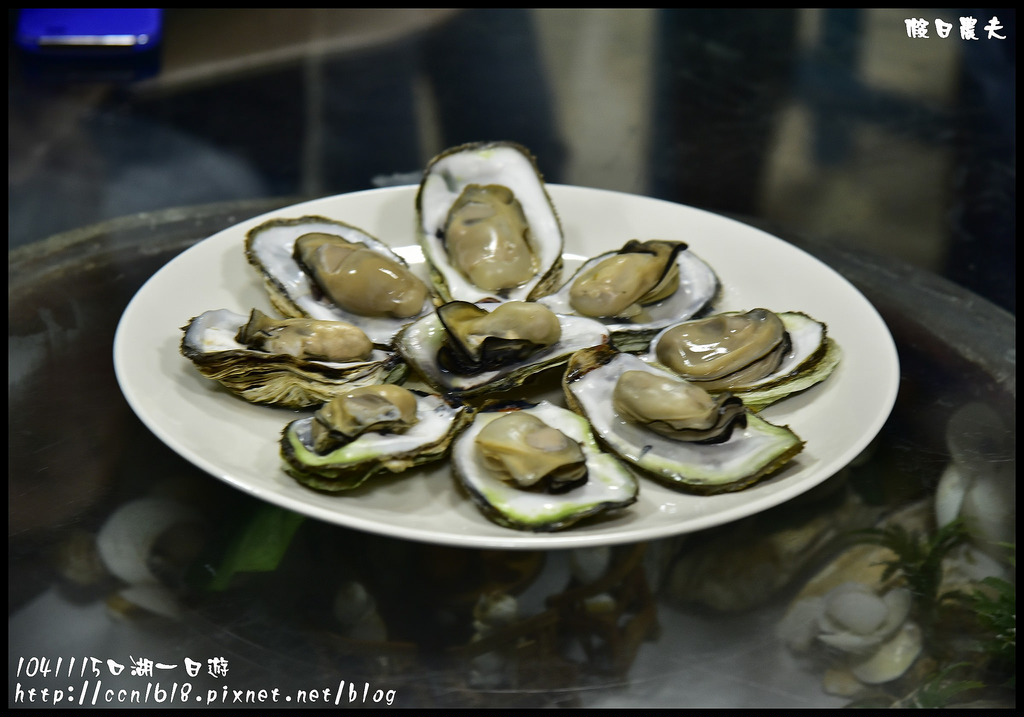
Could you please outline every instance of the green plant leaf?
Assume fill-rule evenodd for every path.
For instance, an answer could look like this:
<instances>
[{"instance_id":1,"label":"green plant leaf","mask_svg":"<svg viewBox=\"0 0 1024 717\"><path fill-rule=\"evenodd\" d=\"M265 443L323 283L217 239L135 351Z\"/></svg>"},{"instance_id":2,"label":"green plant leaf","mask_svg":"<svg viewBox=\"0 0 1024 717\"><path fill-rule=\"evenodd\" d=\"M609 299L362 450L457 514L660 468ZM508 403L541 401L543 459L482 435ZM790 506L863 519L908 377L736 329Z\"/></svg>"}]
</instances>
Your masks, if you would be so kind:
<instances>
[{"instance_id":1,"label":"green plant leaf","mask_svg":"<svg viewBox=\"0 0 1024 717\"><path fill-rule=\"evenodd\" d=\"M305 519L302 515L267 504L260 504L228 544L220 563L206 587L212 590L225 590L237 573L252 572L268 572L276 569L287 550L297 529Z\"/></svg>"}]
</instances>

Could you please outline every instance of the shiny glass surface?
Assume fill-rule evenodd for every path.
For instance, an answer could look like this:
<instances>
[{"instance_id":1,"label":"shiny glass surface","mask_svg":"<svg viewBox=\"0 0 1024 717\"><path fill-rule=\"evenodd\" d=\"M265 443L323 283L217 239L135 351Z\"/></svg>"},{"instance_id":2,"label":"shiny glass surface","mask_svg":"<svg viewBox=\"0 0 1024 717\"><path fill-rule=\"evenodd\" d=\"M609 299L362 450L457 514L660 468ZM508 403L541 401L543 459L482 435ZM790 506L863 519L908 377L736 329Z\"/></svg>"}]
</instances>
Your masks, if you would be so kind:
<instances>
[{"instance_id":1,"label":"shiny glass surface","mask_svg":"<svg viewBox=\"0 0 1024 717\"><path fill-rule=\"evenodd\" d=\"M959 15L936 11L921 38L918 11L456 10L169 10L165 11L159 68L139 74L115 62L27 64L9 44L9 706L138 698L148 706L230 707L236 689L253 706L337 705L416 707L835 707L853 704L1014 706L1013 656L995 623L977 620L1013 585L1015 529L1014 11L976 12L978 40L961 39ZM234 489L179 458L138 421L117 387L111 358L115 327L130 299L155 272L197 242L240 221L303 200L375 187L415 183L429 158L447 146L478 139L512 139L531 148L550 182L630 192L720 212L794 243L840 273L868 298L895 338L902 373L896 406L879 435L858 459L810 492L759 514L686 536L589 550L479 550L377 536L301 516ZM824 578L830 568L887 596L912 578L906 562L883 582L860 529L897 524L917 538L934 538L957 515L968 528L951 538L941 591L966 590L969 602L915 602L894 636L923 635L922 651L900 675L868 678L857 660L800 644L791 615L851 641L853 629L836 629L842 606L858 602ZM970 690L940 690L959 680L982 684ZM882 634L860 622L857 640Z\"/></svg>"}]
</instances>

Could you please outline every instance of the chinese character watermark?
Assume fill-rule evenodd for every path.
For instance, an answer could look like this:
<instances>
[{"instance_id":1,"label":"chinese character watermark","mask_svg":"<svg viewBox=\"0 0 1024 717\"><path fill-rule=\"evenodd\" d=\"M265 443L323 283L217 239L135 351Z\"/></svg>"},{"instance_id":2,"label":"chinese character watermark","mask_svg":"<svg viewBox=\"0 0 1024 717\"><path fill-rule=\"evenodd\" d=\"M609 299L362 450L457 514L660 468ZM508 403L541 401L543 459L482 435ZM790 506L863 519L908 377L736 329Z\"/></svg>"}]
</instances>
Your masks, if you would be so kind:
<instances>
[{"instance_id":1,"label":"chinese character watermark","mask_svg":"<svg viewBox=\"0 0 1024 717\"><path fill-rule=\"evenodd\" d=\"M908 18L904 20L908 37L914 39L929 39L930 21L923 18ZM961 40L976 41L981 39L977 34L977 28L978 20L972 16L960 16L959 21L959 32ZM1004 27L996 16L992 16L983 28L989 40L995 39L1002 40L1006 39L1005 35L998 34ZM939 38L944 39L950 35L954 25L937 17L934 21L934 27Z\"/></svg>"},{"instance_id":2,"label":"chinese character watermark","mask_svg":"<svg viewBox=\"0 0 1024 717\"><path fill-rule=\"evenodd\" d=\"M1006 39L1005 36L999 35L996 32L1004 27L999 22L997 17L993 16L984 28L984 29L988 34L988 39Z\"/></svg>"},{"instance_id":3,"label":"chinese character watermark","mask_svg":"<svg viewBox=\"0 0 1024 717\"><path fill-rule=\"evenodd\" d=\"M905 20L908 37L915 38L928 38L928 21L920 18L910 18Z\"/></svg>"},{"instance_id":4,"label":"chinese character watermark","mask_svg":"<svg viewBox=\"0 0 1024 717\"><path fill-rule=\"evenodd\" d=\"M215 658L210 658L207 660L208 664L208 674L214 677L222 677L226 675L228 670L228 665L227 660L222 657Z\"/></svg>"},{"instance_id":5,"label":"chinese character watermark","mask_svg":"<svg viewBox=\"0 0 1024 717\"><path fill-rule=\"evenodd\" d=\"M972 17L960 17L960 35L962 40L978 40L978 39L975 33L975 27L977 23L976 19Z\"/></svg>"}]
</instances>

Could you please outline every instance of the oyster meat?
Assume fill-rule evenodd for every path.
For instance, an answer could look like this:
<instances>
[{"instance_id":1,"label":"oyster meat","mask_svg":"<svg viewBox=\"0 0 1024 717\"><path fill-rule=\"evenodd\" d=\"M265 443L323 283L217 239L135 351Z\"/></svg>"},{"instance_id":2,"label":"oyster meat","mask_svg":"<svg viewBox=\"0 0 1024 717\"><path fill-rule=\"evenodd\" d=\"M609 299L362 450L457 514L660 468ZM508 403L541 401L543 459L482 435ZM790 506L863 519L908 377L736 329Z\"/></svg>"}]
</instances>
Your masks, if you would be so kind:
<instances>
[{"instance_id":1,"label":"oyster meat","mask_svg":"<svg viewBox=\"0 0 1024 717\"><path fill-rule=\"evenodd\" d=\"M306 272L323 295L345 311L366 317L391 317L401 319L413 317L421 313L428 295L427 287L401 263L369 248L364 244L350 241L336 235L317 232L311 232L297 237L292 257Z\"/></svg>"},{"instance_id":2,"label":"oyster meat","mask_svg":"<svg viewBox=\"0 0 1024 717\"><path fill-rule=\"evenodd\" d=\"M486 291L499 292L517 287L532 279L538 270L538 256L533 246L529 224L521 205L510 188L497 184L468 184L450 208L443 231L445 246L451 265L474 285Z\"/></svg>"},{"instance_id":3,"label":"oyster meat","mask_svg":"<svg viewBox=\"0 0 1024 717\"><path fill-rule=\"evenodd\" d=\"M515 529L543 532L561 530L585 518L628 506L636 501L638 493L637 479L617 458L600 450L585 418L546 401L535 404L489 405L477 412L472 423L456 438L452 448L452 463L455 476L484 514L496 523Z\"/></svg>"},{"instance_id":4,"label":"oyster meat","mask_svg":"<svg viewBox=\"0 0 1024 717\"><path fill-rule=\"evenodd\" d=\"M339 393L357 386L386 382L401 382L408 368L392 353L375 348L362 330L345 322L304 319L274 319L255 308L247 316L225 309L208 311L192 319L184 327L180 350L203 376L219 382L227 389L250 402L292 408L302 408L323 403Z\"/></svg>"},{"instance_id":5,"label":"oyster meat","mask_svg":"<svg viewBox=\"0 0 1024 717\"><path fill-rule=\"evenodd\" d=\"M384 472L399 473L417 465L442 459L446 456L452 439L472 415L466 406L449 402L439 396L392 385L373 385L354 389L327 402L313 415L290 422L281 433L281 454L286 472L303 485L318 490L335 492L356 488L374 475Z\"/></svg>"},{"instance_id":6,"label":"oyster meat","mask_svg":"<svg viewBox=\"0 0 1024 717\"><path fill-rule=\"evenodd\" d=\"M626 370L619 376L612 393L612 404L615 411L627 421L644 426L661 435L677 440L704 443L720 443L729 439L735 427L746 427L746 411L742 401L728 393L712 396L697 385L665 375L639 370Z\"/></svg>"},{"instance_id":7,"label":"oyster meat","mask_svg":"<svg viewBox=\"0 0 1024 717\"><path fill-rule=\"evenodd\" d=\"M524 300L533 299L548 293L561 276L563 237L560 222L533 157L524 147L510 142L469 143L449 149L432 159L425 170L416 198L419 237L435 288L444 301Z\"/></svg>"},{"instance_id":8,"label":"oyster meat","mask_svg":"<svg viewBox=\"0 0 1024 717\"><path fill-rule=\"evenodd\" d=\"M551 493L563 492L586 482L587 470L584 453L579 443L532 414L519 411L512 411L484 426L476 437L476 446L486 467L523 488L541 486Z\"/></svg>"},{"instance_id":9,"label":"oyster meat","mask_svg":"<svg viewBox=\"0 0 1024 717\"><path fill-rule=\"evenodd\" d=\"M711 267L689 250L687 244L680 241L658 240L639 241L635 239L628 242L619 250L599 255L585 262L567 282L555 292L538 300L557 312L592 317L605 323L611 332L613 343L622 350L638 350L646 348L651 338L668 325L697 315L708 307L718 292L720 282Z\"/></svg>"},{"instance_id":10,"label":"oyster meat","mask_svg":"<svg viewBox=\"0 0 1024 717\"><path fill-rule=\"evenodd\" d=\"M803 449L803 441L787 427L771 424L748 410L739 410L735 397L711 397L696 386L631 354L621 353L608 345L583 350L571 356L563 381L568 406L588 419L600 441L613 453L663 483L705 495L743 489L781 468ZM651 378L635 375L648 372Z\"/></svg>"},{"instance_id":11,"label":"oyster meat","mask_svg":"<svg viewBox=\"0 0 1024 717\"><path fill-rule=\"evenodd\" d=\"M647 358L711 392L728 391L742 398L747 407L757 410L826 379L840 361L840 348L828 335L826 325L800 312L775 313L762 307L745 312L728 312L676 324L665 329L652 339Z\"/></svg>"},{"instance_id":12,"label":"oyster meat","mask_svg":"<svg viewBox=\"0 0 1024 717\"><path fill-rule=\"evenodd\" d=\"M276 309L286 316L346 321L360 327L376 345L386 347L405 323L433 309L432 295L426 283L411 271L405 261L382 242L359 228L326 217L304 216L290 219L272 219L249 230L246 240L246 255L249 262L260 272L270 299Z\"/></svg>"},{"instance_id":13,"label":"oyster meat","mask_svg":"<svg viewBox=\"0 0 1024 717\"><path fill-rule=\"evenodd\" d=\"M605 327L597 321L575 316L559 316L537 302L510 301L501 303L448 302L405 328L395 339L395 347L404 360L438 391L465 397L519 386L541 371L564 363L575 350L608 342L609 337Z\"/></svg>"},{"instance_id":14,"label":"oyster meat","mask_svg":"<svg viewBox=\"0 0 1024 717\"><path fill-rule=\"evenodd\" d=\"M585 271L578 273L569 286L569 304L578 314L598 318L617 318L628 319L640 315L644 306L655 303L677 292L680 283L679 268L676 258L680 251L686 250L687 246L681 242L632 240L616 253L597 262Z\"/></svg>"},{"instance_id":15,"label":"oyster meat","mask_svg":"<svg viewBox=\"0 0 1024 717\"><path fill-rule=\"evenodd\" d=\"M456 374L471 375L487 370L498 370L515 362L528 359L532 355L554 345L561 337L561 327L557 315L542 306L528 302L510 302L496 305L490 310L465 302L451 302L437 308L437 314L448 338L437 354L442 369Z\"/></svg>"},{"instance_id":16,"label":"oyster meat","mask_svg":"<svg viewBox=\"0 0 1024 717\"><path fill-rule=\"evenodd\" d=\"M311 429L312 446L320 454L350 442L366 432L404 433L418 422L416 395L408 389L394 384L383 384L356 388L325 403L315 414Z\"/></svg>"},{"instance_id":17,"label":"oyster meat","mask_svg":"<svg viewBox=\"0 0 1024 717\"><path fill-rule=\"evenodd\" d=\"M271 353L292 355L297 358L333 362L359 361L369 359L374 349L373 344L362 330L348 322L322 321L307 319L273 319L257 309L253 309L247 322L238 331L235 337L237 341L251 349Z\"/></svg>"}]
</instances>

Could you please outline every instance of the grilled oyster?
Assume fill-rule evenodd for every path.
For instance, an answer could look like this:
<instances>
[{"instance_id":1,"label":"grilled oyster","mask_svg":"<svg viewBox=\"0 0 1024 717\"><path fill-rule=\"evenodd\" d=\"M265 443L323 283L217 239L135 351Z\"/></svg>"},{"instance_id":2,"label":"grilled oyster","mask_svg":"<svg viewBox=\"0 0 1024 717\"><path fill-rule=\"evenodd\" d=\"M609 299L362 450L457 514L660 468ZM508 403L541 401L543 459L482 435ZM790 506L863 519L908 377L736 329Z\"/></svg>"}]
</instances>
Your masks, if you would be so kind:
<instances>
[{"instance_id":1,"label":"grilled oyster","mask_svg":"<svg viewBox=\"0 0 1024 717\"><path fill-rule=\"evenodd\" d=\"M567 282L555 292L538 300L559 313L580 315L598 319L609 327L614 345L622 350L639 350L645 348L653 336L668 325L695 316L708 307L718 292L719 284L717 276L711 267L689 250L687 244L679 241L657 240L641 241L633 239L617 251L602 254L585 262Z\"/></svg>"},{"instance_id":2,"label":"grilled oyster","mask_svg":"<svg viewBox=\"0 0 1024 717\"><path fill-rule=\"evenodd\" d=\"M472 416L466 406L448 402L439 396L390 385L375 385L362 387L332 399L311 416L292 421L283 429L280 446L285 471L300 483L317 490L336 492L356 488L372 476L384 472L399 473L417 465L442 459L446 456L452 439Z\"/></svg>"},{"instance_id":3,"label":"grilled oyster","mask_svg":"<svg viewBox=\"0 0 1024 717\"><path fill-rule=\"evenodd\" d=\"M511 528L540 532L561 530L585 518L630 505L637 500L638 485L634 476L615 457L600 450L585 418L544 400L537 404L489 405L476 414L472 423L456 438L452 448L452 465L456 477L483 513L494 522Z\"/></svg>"},{"instance_id":4,"label":"grilled oyster","mask_svg":"<svg viewBox=\"0 0 1024 717\"><path fill-rule=\"evenodd\" d=\"M735 399L712 399L692 385L673 387L687 382L665 370L651 365L635 355L618 352L609 345L582 350L571 357L562 380L568 406L589 420L597 437L613 453L665 484L703 494L741 490L779 469L803 449L803 441L787 427L774 425L747 410L735 411ZM651 380L637 380L633 372L651 373ZM697 396L697 411L693 408L692 397ZM637 394L638 386L647 393Z\"/></svg>"},{"instance_id":5,"label":"grilled oyster","mask_svg":"<svg viewBox=\"0 0 1024 717\"><path fill-rule=\"evenodd\" d=\"M757 410L826 379L840 361L840 348L828 335L824 324L800 312L775 313L762 307L745 312L729 312L676 324L663 330L652 340L647 358L711 392L728 391L742 398L747 407Z\"/></svg>"},{"instance_id":6,"label":"grilled oyster","mask_svg":"<svg viewBox=\"0 0 1024 717\"><path fill-rule=\"evenodd\" d=\"M386 347L405 323L431 310L434 304L429 289L387 245L359 228L326 217L304 216L290 219L272 219L251 229L246 237L246 255L249 262L260 272L270 299L276 309L286 316L346 321L360 327L377 346Z\"/></svg>"},{"instance_id":7,"label":"grilled oyster","mask_svg":"<svg viewBox=\"0 0 1024 717\"><path fill-rule=\"evenodd\" d=\"M404 360L438 391L466 397L489 391L503 390L521 385L535 374L545 369L563 364L575 350L607 342L609 336L603 325L593 320L580 317L556 315L540 303L511 301L503 303L487 303L449 302L403 329L395 340L395 347Z\"/></svg>"},{"instance_id":8,"label":"grilled oyster","mask_svg":"<svg viewBox=\"0 0 1024 717\"><path fill-rule=\"evenodd\" d=\"M401 382L408 369L394 354L374 348L366 335L358 328L345 322L298 319L275 320L254 308L248 317L225 309L207 311L194 318L184 327L180 350L203 376L218 381L229 390L250 402L292 408L301 408L323 403L339 393L357 386L386 382Z\"/></svg>"},{"instance_id":9,"label":"grilled oyster","mask_svg":"<svg viewBox=\"0 0 1024 717\"><path fill-rule=\"evenodd\" d=\"M437 292L444 301L524 300L536 298L550 291L559 278L562 264L563 238L560 222L533 157L523 146L507 142L469 143L449 149L432 159L426 168L416 198L419 238Z\"/></svg>"}]
</instances>

